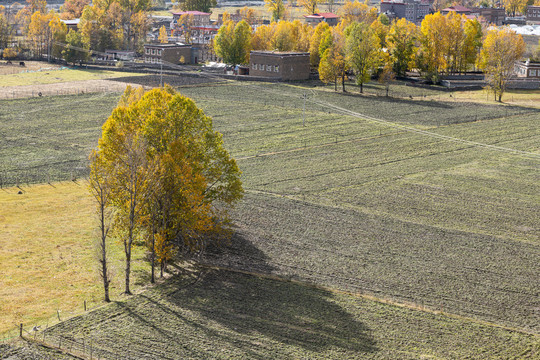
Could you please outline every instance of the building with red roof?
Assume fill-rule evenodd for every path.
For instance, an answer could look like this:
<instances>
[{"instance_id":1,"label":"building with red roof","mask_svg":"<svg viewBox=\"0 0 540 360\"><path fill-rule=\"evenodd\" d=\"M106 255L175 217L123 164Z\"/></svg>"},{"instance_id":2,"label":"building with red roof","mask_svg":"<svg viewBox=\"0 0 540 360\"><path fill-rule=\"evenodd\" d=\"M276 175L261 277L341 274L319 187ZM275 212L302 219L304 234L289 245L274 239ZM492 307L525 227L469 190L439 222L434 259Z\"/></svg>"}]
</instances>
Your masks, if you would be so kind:
<instances>
[{"instance_id":1,"label":"building with red roof","mask_svg":"<svg viewBox=\"0 0 540 360\"><path fill-rule=\"evenodd\" d=\"M458 14L470 15L474 12L471 9L460 5L454 5L456 6L451 6L442 10L441 13L442 15L446 15L451 12L453 11L457 13Z\"/></svg>"},{"instance_id":2,"label":"building with red roof","mask_svg":"<svg viewBox=\"0 0 540 360\"><path fill-rule=\"evenodd\" d=\"M316 14L308 15L304 15L307 24L316 25L321 22L326 22L331 26L337 25L339 21L339 16L335 14L331 13L314 13Z\"/></svg>"}]
</instances>

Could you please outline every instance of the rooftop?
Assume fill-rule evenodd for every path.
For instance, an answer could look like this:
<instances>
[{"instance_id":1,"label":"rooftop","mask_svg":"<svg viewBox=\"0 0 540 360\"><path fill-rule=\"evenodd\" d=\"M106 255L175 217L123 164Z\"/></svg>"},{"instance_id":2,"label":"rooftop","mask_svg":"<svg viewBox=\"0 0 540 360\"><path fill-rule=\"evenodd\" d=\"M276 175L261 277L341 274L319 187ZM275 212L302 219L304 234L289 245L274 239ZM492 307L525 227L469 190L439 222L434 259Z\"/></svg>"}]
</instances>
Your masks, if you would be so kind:
<instances>
[{"instance_id":1,"label":"rooftop","mask_svg":"<svg viewBox=\"0 0 540 360\"><path fill-rule=\"evenodd\" d=\"M469 8L459 5L454 5L456 6L451 6L447 8L443 9L443 11L450 12L450 11L461 12L471 12L473 11Z\"/></svg>"},{"instance_id":2,"label":"rooftop","mask_svg":"<svg viewBox=\"0 0 540 360\"><path fill-rule=\"evenodd\" d=\"M182 15L186 14L193 15L211 15L211 13L207 13L198 11L182 11L178 12L172 12L173 15Z\"/></svg>"},{"instance_id":3,"label":"rooftop","mask_svg":"<svg viewBox=\"0 0 540 360\"><path fill-rule=\"evenodd\" d=\"M309 52L288 52L270 51L251 51L250 54L267 55L274 56L278 56L282 57L287 56L309 56Z\"/></svg>"},{"instance_id":4,"label":"rooftop","mask_svg":"<svg viewBox=\"0 0 540 360\"><path fill-rule=\"evenodd\" d=\"M309 18L316 18L323 19L323 18L327 19L334 18L338 18L339 16L335 14L331 13L315 13L311 15L304 15L304 17Z\"/></svg>"}]
</instances>

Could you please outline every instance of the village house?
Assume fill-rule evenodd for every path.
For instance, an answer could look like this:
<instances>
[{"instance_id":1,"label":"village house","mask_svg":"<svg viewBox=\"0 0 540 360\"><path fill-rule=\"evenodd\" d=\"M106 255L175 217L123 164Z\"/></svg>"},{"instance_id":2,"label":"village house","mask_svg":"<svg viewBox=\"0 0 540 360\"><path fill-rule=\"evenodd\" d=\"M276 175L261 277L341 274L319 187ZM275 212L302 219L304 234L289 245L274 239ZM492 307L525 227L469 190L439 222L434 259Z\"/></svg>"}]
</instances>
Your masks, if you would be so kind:
<instances>
[{"instance_id":1,"label":"village house","mask_svg":"<svg viewBox=\"0 0 540 360\"><path fill-rule=\"evenodd\" d=\"M430 4L428 0L383 0L380 4L380 12L385 14L390 20L404 18L408 21L416 24L420 24L427 14L428 16L430 9Z\"/></svg>"},{"instance_id":2,"label":"village house","mask_svg":"<svg viewBox=\"0 0 540 360\"><path fill-rule=\"evenodd\" d=\"M258 51L251 51L250 56L250 67L249 74L253 76L269 77L278 79L283 81L296 80L305 80L309 79L310 71L309 53L297 52Z\"/></svg>"},{"instance_id":3,"label":"village house","mask_svg":"<svg viewBox=\"0 0 540 360\"><path fill-rule=\"evenodd\" d=\"M492 24L496 26L502 26L504 21L506 17L506 12L504 8L472 8L471 14L478 17L479 21L483 23Z\"/></svg>"},{"instance_id":4,"label":"village house","mask_svg":"<svg viewBox=\"0 0 540 360\"><path fill-rule=\"evenodd\" d=\"M196 63L197 57L193 58L193 54L191 45L177 44L144 44L144 62L148 64L160 64L165 62L175 64L187 64Z\"/></svg>"},{"instance_id":5,"label":"village house","mask_svg":"<svg viewBox=\"0 0 540 360\"><path fill-rule=\"evenodd\" d=\"M540 62L532 62L528 60L526 61L519 61L515 63L515 72L518 78L525 78L540 79Z\"/></svg>"},{"instance_id":6,"label":"village house","mask_svg":"<svg viewBox=\"0 0 540 360\"><path fill-rule=\"evenodd\" d=\"M325 21L323 22L327 22L330 26L334 26L338 24L339 22L339 16L335 14L331 13L314 13L316 14L308 15L304 15L304 16L306 23L315 26L319 23Z\"/></svg>"},{"instance_id":7,"label":"village house","mask_svg":"<svg viewBox=\"0 0 540 360\"><path fill-rule=\"evenodd\" d=\"M540 6L527 6L526 17L526 23L532 25L536 25L540 24Z\"/></svg>"}]
</instances>

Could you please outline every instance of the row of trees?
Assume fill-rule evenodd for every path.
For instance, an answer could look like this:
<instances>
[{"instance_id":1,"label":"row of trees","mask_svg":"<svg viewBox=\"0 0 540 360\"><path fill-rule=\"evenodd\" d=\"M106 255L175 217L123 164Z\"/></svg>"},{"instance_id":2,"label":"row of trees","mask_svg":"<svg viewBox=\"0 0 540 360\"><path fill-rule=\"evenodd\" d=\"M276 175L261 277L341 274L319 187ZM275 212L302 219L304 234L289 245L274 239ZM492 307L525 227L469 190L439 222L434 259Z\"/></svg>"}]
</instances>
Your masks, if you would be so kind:
<instances>
[{"instance_id":1,"label":"row of trees","mask_svg":"<svg viewBox=\"0 0 540 360\"><path fill-rule=\"evenodd\" d=\"M118 105L104 125L98 148L91 156L90 190L97 205L100 233L98 244L100 269L105 291L105 300L109 302L110 267L108 261L108 237L111 232L123 244L125 257L125 293L130 294L131 253L136 244L147 246L152 272L151 282L155 282L154 268L159 265L163 274L167 263L180 251L191 252L200 251L210 244L223 240L229 233L229 208L242 197L243 192L239 169L235 161L224 148L221 134L212 130L212 121L190 100L167 86L144 93L142 89L127 88Z\"/></svg>"},{"instance_id":2,"label":"row of trees","mask_svg":"<svg viewBox=\"0 0 540 360\"><path fill-rule=\"evenodd\" d=\"M66 55L71 61L76 51L81 55L91 50L100 51L107 49L125 49L141 51L151 24L148 14L148 10L151 6L151 0L95 0L90 4L90 0L67 0L62 8L61 13L47 12L45 0L26 0L28 4L15 14L8 8L0 6L0 48L7 47L14 35L15 24L20 28L32 44L31 50L35 56L40 56L46 53L56 57L62 57L62 49L57 46L66 42L69 46ZM79 31L75 34L68 35L66 26L59 19L80 18ZM85 56L79 56L79 60L83 60Z\"/></svg>"},{"instance_id":3,"label":"row of trees","mask_svg":"<svg viewBox=\"0 0 540 360\"><path fill-rule=\"evenodd\" d=\"M389 23L388 18L382 15L374 19L367 13L358 13L356 18L344 18L337 26L331 27L326 22L320 22L315 28L297 21L281 21L259 26L254 32L246 21L235 24L229 20L220 28L215 40L214 47L217 55L223 58L224 62L235 64L248 63L250 50L267 50L309 52L311 66L318 69L321 80L325 82L333 82L337 85L337 80L341 79L343 92L345 89L345 79L348 73L353 72L360 87L374 75L385 69L385 75L390 71L397 76L404 76L410 69L416 69L427 79L436 83L443 74L461 73L479 67L489 72L493 67L488 64L506 57L505 63L509 66L523 55L525 47L522 37L507 29L485 28L475 19L468 19L464 16L451 12L445 16L439 13L427 15L419 27L402 18ZM504 38L510 44L506 47L492 49L499 43L492 41L496 37ZM358 21L359 17L365 21Z\"/></svg>"}]
</instances>

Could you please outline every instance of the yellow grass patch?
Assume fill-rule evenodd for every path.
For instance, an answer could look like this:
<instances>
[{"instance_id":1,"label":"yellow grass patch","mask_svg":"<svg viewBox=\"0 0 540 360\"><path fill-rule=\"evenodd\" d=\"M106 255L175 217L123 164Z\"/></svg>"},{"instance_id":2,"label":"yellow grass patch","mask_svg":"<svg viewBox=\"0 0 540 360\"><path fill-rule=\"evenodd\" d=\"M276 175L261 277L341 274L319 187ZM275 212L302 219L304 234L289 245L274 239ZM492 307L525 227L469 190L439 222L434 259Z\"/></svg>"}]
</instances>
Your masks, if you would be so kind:
<instances>
[{"instance_id":1,"label":"yellow grass patch","mask_svg":"<svg viewBox=\"0 0 540 360\"><path fill-rule=\"evenodd\" d=\"M127 76L141 76L145 74L128 73L115 71L97 70L80 70L68 69L58 70L52 69L50 70L4 75L0 75L0 87L32 85L49 84L66 82L92 80L97 80L115 78Z\"/></svg>"},{"instance_id":2,"label":"yellow grass patch","mask_svg":"<svg viewBox=\"0 0 540 360\"><path fill-rule=\"evenodd\" d=\"M94 213L94 207L85 182L65 182L52 185L39 185L23 188L23 194L18 194L19 188L0 189L0 334L12 329L20 323L29 326L39 322L43 324L60 310L61 319L83 311L83 303L85 299L90 307L101 304L102 290L97 273L97 264L93 242L96 237L97 220ZM115 275L111 292L113 299L122 292L123 276L122 247L118 242L112 242L114 248L112 257ZM136 272L148 267L141 261L143 250L137 249L134 254L133 270Z\"/></svg>"}]
</instances>

